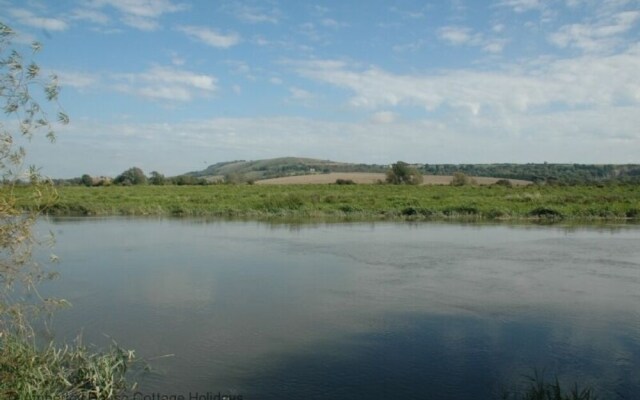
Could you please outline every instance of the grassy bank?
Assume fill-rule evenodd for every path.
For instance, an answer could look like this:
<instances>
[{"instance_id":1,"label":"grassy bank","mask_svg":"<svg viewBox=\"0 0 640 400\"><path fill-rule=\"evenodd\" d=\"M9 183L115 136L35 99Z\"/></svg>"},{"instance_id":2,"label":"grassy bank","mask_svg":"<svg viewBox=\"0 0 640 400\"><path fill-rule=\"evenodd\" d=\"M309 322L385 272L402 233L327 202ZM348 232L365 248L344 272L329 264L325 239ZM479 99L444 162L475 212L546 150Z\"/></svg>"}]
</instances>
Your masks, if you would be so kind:
<instances>
[{"instance_id":1,"label":"grassy bank","mask_svg":"<svg viewBox=\"0 0 640 400\"><path fill-rule=\"evenodd\" d=\"M212 186L158 186L62 187L58 189L59 196L47 211L52 215L153 215L263 217L359 218L386 219L398 218L415 219L457 219L466 218L496 220L537 219L640 220L640 186L626 185L601 187L591 186L566 186L562 187L544 186L512 187L490 186L476 187L364 185L290 185L280 186L236 185L216 185ZM30 207L29 199L23 198L20 202L21 207Z\"/></svg>"}]
</instances>

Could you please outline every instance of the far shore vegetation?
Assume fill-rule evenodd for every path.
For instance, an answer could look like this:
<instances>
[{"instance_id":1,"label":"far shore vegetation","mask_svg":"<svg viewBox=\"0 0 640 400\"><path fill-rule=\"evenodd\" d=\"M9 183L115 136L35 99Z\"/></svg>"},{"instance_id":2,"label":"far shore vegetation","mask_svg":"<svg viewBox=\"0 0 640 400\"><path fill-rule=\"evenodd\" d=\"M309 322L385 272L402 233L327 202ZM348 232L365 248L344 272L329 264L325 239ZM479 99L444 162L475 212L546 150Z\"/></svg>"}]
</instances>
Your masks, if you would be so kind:
<instances>
[{"instance_id":1,"label":"far shore vegetation","mask_svg":"<svg viewBox=\"0 0 640 400\"><path fill-rule=\"evenodd\" d=\"M490 185L433 185L349 184L339 183L316 185L250 185L246 184L192 185L117 185L93 187L65 186L57 188L57 197L46 210L49 215L90 216L135 215L240 217L257 218L286 217L357 219L394 219L431 220L446 219L559 221L564 220L581 220L640 221L640 186L632 184L588 185L562 186L544 185L512 186L505 181ZM28 187L16 187L18 205L26 210L36 206L29 196L31 192Z\"/></svg>"}]
</instances>

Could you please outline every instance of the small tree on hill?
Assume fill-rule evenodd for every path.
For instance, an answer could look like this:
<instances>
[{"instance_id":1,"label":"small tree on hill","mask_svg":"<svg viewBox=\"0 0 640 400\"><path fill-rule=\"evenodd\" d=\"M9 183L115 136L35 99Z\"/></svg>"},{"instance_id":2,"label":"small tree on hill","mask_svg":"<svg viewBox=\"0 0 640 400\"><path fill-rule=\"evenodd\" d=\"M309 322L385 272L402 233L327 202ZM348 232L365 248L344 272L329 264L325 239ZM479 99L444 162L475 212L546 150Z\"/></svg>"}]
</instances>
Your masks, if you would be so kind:
<instances>
[{"instance_id":1,"label":"small tree on hill","mask_svg":"<svg viewBox=\"0 0 640 400\"><path fill-rule=\"evenodd\" d=\"M136 167L132 167L116 177L114 183L118 184L127 185L141 185L147 183L147 178L144 173L140 168Z\"/></svg>"},{"instance_id":2,"label":"small tree on hill","mask_svg":"<svg viewBox=\"0 0 640 400\"><path fill-rule=\"evenodd\" d=\"M398 161L398 162L392 165L391 169L387 172L386 181L387 183L396 184L406 184L417 185L423 183L423 177L417 169L402 161Z\"/></svg>"}]
</instances>

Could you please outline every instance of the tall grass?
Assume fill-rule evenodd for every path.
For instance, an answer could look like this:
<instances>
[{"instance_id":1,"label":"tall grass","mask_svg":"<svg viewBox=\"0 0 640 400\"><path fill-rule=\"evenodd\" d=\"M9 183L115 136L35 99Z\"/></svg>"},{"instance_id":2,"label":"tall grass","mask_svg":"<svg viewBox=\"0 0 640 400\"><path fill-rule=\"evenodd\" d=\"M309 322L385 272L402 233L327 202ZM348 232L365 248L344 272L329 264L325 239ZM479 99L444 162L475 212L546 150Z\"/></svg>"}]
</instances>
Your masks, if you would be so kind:
<instances>
[{"instance_id":1,"label":"tall grass","mask_svg":"<svg viewBox=\"0 0 640 400\"><path fill-rule=\"evenodd\" d=\"M129 389L125 376L134 356L133 352L124 350L114 343L111 348L103 352L97 352L83 345L79 342L72 346L56 346L51 343L41 348L21 336L4 333L0 337L0 398L9 400L54 399L114 399Z\"/></svg>"},{"instance_id":2,"label":"tall grass","mask_svg":"<svg viewBox=\"0 0 640 400\"><path fill-rule=\"evenodd\" d=\"M535 371L534 375L526 377L526 382L524 390L511 392L505 392L502 397L503 400L597 400L598 398L592 388L587 388L579 389L577 384L574 384L572 388L568 389L562 387L557 378L552 382L545 381L544 374Z\"/></svg>"}]
</instances>

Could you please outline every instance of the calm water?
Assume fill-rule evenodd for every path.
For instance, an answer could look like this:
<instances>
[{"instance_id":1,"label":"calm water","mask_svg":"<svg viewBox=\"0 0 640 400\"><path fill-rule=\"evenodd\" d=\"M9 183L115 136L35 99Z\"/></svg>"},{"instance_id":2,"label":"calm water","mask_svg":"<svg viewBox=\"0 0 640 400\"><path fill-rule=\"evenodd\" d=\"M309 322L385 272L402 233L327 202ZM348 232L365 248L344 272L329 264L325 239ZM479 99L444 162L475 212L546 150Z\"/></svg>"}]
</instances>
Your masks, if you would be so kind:
<instances>
[{"instance_id":1,"label":"calm water","mask_svg":"<svg viewBox=\"0 0 640 400\"><path fill-rule=\"evenodd\" d=\"M594 386L604 398L640 399L640 228L593 228L525 227L436 224L380 223L325 224L296 226L246 222L211 222L192 220L104 219L67 219L42 222L38 228L55 232L62 279L47 284L44 291L66 297L74 306L57 314L53 324L57 337L72 338L82 330L85 341L102 345L109 342L108 335L150 361L154 371L140 377L140 391L149 394L235 394L247 399L496 399L503 389L511 389L537 368L565 382Z\"/></svg>"}]
</instances>

